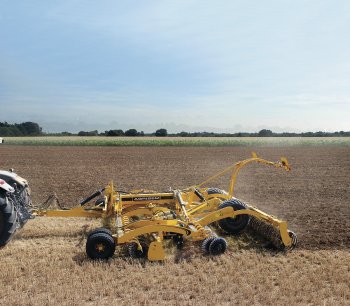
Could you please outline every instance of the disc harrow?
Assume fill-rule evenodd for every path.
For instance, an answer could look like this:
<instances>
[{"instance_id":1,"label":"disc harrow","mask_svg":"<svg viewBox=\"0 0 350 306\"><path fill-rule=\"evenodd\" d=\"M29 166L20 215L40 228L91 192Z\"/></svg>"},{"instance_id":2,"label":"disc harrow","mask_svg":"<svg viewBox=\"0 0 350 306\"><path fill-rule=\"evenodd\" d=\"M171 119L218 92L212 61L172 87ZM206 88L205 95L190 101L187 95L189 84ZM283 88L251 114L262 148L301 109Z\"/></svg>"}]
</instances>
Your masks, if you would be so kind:
<instances>
[{"instance_id":1,"label":"disc harrow","mask_svg":"<svg viewBox=\"0 0 350 306\"><path fill-rule=\"evenodd\" d=\"M13 173L3 172L0 183L0 241L4 245L10 240L17 228L24 224L18 216L24 216L27 220L36 216L41 217L73 217L96 218L101 219L103 227L95 229L87 236L86 253L92 259L107 259L113 256L117 248L123 248L132 258L141 258L145 257L149 260L164 260L166 253L164 248L166 240L172 239L175 245L180 249L188 241L201 241L201 249L203 253L211 256L223 254L229 246L224 238L219 236L220 232L224 232L238 236L249 228L266 238L279 250L291 250L297 245L297 238L294 232L288 230L287 223L237 199L234 195L236 179L241 168L251 163L257 163L284 169L289 172L290 167L286 158L282 158L278 163L259 158L254 152L252 157L234 164L204 181L200 183L181 190L172 190L165 192L156 192L148 190L143 190L128 192L116 190L112 182L85 199L72 209L49 209L47 203L38 207L33 207L30 201L29 188L27 182ZM229 186L227 191L216 188L210 188L206 187L209 183L226 174L230 174ZM22 187L16 191L25 191L26 196L29 200L18 200L14 205L15 193L19 183ZM13 225L15 221L19 223L17 227Z\"/></svg>"}]
</instances>

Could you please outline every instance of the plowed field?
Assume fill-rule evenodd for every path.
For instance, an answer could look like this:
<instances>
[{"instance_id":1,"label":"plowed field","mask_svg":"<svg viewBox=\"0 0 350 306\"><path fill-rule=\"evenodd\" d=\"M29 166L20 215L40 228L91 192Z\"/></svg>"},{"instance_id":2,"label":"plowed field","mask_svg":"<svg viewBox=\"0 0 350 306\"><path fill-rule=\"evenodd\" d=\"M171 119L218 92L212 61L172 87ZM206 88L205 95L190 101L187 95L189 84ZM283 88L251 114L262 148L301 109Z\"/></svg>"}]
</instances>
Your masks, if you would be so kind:
<instances>
[{"instance_id":1,"label":"plowed field","mask_svg":"<svg viewBox=\"0 0 350 306\"><path fill-rule=\"evenodd\" d=\"M88 220L56 219L38 218L29 222L10 244L0 251L0 304L129 304L236 304L346 304L350 302L350 147L290 147L268 148L228 147L57 147L0 146L0 169L13 168L30 182L34 203L41 203L55 191L62 205L69 207L108 183L112 179L120 190L147 189L162 191L170 187L181 188L197 183L237 161L249 157L252 151L257 151L258 155L269 160L278 160L280 156L287 156L292 166L292 171L288 172L263 165L251 165L241 171L236 188L236 197L280 218L288 221L289 227L298 234L299 243L298 249L286 255L278 254L251 244L243 245L230 241L229 251L223 256L212 259L202 256L198 246L187 246L181 254L171 249L164 264L137 262L124 258L116 258L107 263L91 263L84 255L83 230ZM210 186L227 189L228 178L222 178Z\"/></svg>"}]
</instances>

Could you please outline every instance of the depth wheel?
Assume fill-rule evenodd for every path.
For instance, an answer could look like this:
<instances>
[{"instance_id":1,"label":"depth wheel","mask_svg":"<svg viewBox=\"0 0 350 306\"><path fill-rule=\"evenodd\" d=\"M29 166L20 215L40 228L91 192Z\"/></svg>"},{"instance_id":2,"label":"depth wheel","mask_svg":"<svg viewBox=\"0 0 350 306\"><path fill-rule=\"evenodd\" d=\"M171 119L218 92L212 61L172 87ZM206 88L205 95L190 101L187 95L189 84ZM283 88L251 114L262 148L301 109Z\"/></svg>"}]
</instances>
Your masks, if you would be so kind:
<instances>
[{"instance_id":1,"label":"depth wheel","mask_svg":"<svg viewBox=\"0 0 350 306\"><path fill-rule=\"evenodd\" d=\"M217 188L214 188L210 187L212 188L207 188L206 190L208 194L220 194L227 195L227 192L221 189Z\"/></svg>"},{"instance_id":2,"label":"depth wheel","mask_svg":"<svg viewBox=\"0 0 350 306\"><path fill-rule=\"evenodd\" d=\"M224 253L226 251L227 247L227 243L225 239L220 237L221 238L214 238L211 242L209 246L209 252L210 254L215 256L216 255L220 255Z\"/></svg>"},{"instance_id":3,"label":"depth wheel","mask_svg":"<svg viewBox=\"0 0 350 306\"><path fill-rule=\"evenodd\" d=\"M106 260L110 258L114 255L116 245L114 240L112 236L106 233L103 233L99 232L101 233L96 233L89 236L87 240L86 247L86 252L89 258L94 259Z\"/></svg>"},{"instance_id":4,"label":"depth wheel","mask_svg":"<svg viewBox=\"0 0 350 306\"><path fill-rule=\"evenodd\" d=\"M103 228L97 228L91 231L88 235L88 237L89 237L95 234L100 233L104 233L109 235L112 236L112 234L111 230L110 230L107 228L101 227Z\"/></svg>"},{"instance_id":5,"label":"depth wheel","mask_svg":"<svg viewBox=\"0 0 350 306\"><path fill-rule=\"evenodd\" d=\"M206 191L208 195L208 199L210 199L216 197L220 199L225 200L227 199L227 192L218 188L207 188ZM221 195L223 196L220 196Z\"/></svg>"},{"instance_id":6,"label":"depth wheel","mask_svg":"<svg viewBox=\"0 0 350 306\"><path fill-rule=\"evenodd\" d=\"M209 247L211 243L216 237L210 237L206 238L205 240L203 240L201 248L203 253L205 254L209 254Z\"/></svg>"},{"instance_id":7,"label":"depth wheel","mask_svg":"<svg viewBox=\"0 0 350 306\"><path fill-rule=\"evenodd\" d=\"M237 234L243 230L247 225L249 223L250 217L251 216L244 214L246 215L238 215L233 218L226 218L219 221L218 220L219 227L225 231L225 232L233 234ZM247 209L246 205L242 202L237 199L231 199L220 204L218 208L219 209L221 209L227 207L231 207L235 210L242 210Z\"/></svg>"}]
</instances>

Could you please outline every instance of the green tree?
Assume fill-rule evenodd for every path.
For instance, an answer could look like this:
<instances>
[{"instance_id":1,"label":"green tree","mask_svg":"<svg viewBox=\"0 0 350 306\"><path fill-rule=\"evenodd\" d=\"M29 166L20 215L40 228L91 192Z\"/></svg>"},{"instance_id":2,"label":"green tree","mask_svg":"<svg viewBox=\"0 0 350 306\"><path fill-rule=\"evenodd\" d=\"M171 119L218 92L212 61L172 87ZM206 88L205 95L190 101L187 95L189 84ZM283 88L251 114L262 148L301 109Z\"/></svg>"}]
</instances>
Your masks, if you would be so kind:
<instances>
[{"instance_id":1,"label":"green tree","mask_svg":"<svg viewBox=\"0 0 350 306\"><path fill-rule=\"evenodd\" d=\"M263 129L259 131L258 136L261 137L271 137L273 136L273 132L271 130Z\"/></svg>"},{"instance_id":2,"label":"green tree","mask_svg":"<svg viewBox=\"0 0 350 306\"><path fill-rule=\"evenodd\" d=\"M98 136L98 131L96 130L92 131L80 131L78 134L78 136Z\"/></svg>"},{"instance_id":3,"label":"green tree","mask_svg":"<svg viewBox=\"0 0 350 306\"><path fill-rule=\"evenodd\" d=\"M117 130L110 130L105 132L105 135L108 136L123 136L124 134L123 130L119 129Z\"/></svg>"},{"instance_id":4,"label":"green tree","mask_svg":"<svg viewBox=\"0 0 350 306\"><path fill-rule=\"evenodd\" d=\"M17 124L16 125L21 131L23 135L33 136L37 136L42 134L42 129L37 123L31 122L23 122L25 123Z\"/></svg>"},{"instance_id":5,"label":"green tree","mask_svg":"<svg viewBox=\"0 0 350 306\"><path fill-rule=\"evenodd\" d=\"M136 129L130 129L126 131L125 132L125 136L138 136L138 133Z\"/></svg>"},{"instance_id":6,"label":"green tree","mask_svg":"<svg viewBox=\"0 0 350 306\"><path fill-rule=\"evenodd\" d=\"M163 129L159 129L155 132L155 136L160 137L164 137L168 135L166 134L168 134L166 129L162 128Z\"/></svg>"},{"instance_id":7,"label":"green tree","mask_svg":"<svg viewBox=\"0 0 350 306\"><path fill-rule=\"evenodd\" d=\"M0 136L23 136L23 133L15 126L8 126L4 127L0 127Z\"/></svg>"},{"instance_id":8,"label":"green tree","mask_svg":"<svg viewBox=\"0 0 350 306\"><path fill-rule=\"evenodd\" d=\"M181 137L186 137L190 136L188 132L183 131L177 134Z\"/></svg>"}]
</instances>

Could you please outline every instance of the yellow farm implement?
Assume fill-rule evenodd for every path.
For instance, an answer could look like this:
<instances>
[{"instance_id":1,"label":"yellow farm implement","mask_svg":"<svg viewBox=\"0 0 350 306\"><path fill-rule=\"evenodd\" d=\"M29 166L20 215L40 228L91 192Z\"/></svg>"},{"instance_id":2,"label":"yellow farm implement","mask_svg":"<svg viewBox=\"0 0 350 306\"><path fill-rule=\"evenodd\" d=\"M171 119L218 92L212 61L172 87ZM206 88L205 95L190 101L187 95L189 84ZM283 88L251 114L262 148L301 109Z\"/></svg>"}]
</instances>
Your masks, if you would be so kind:
<instances>
[{"instance_id":1,"label":"yellow farm implement","mask_svg":"<svg viewBox=\"0 0 350 306\"><path fill-rule=\"evenodd\" d=\"M93 259L107 259L113 256L117 246L125 246L130 255L135 258L146 257L150 260L163 260L165 256L164 239L172 239L180 248L185 240L202 241L202 252L212 255L218 255L224 253L227 247L227 243L225 239L218 236L217 232L223 231L230 234L239 234L249 226L258 233L268 238L277 249L289 250L295 247L297 242L296 235L287 229L287 223L267 214L256 208L246 204L234 197L235 183L240 169L250 163L260 163L289 171L290 167L286 158L281 158L280 162L273 162L260 158L254 153L251 158L241 161L229 167L199 184L180 190L173 190L161 193L153 192L133 192L127 193L116 190L112 181L104 188L96 192L81 202L79 206L66 210L55 210L31 209L32 216L61 217L79 217L98 218L102 220L103 226L92 231L87 237L86 248L87 255ZM215 188L205 188L207 184L227 173L231 173L228 192ZM87 204L97 197L99 198L92 204Z\"/></svg>"}]
</instances>

